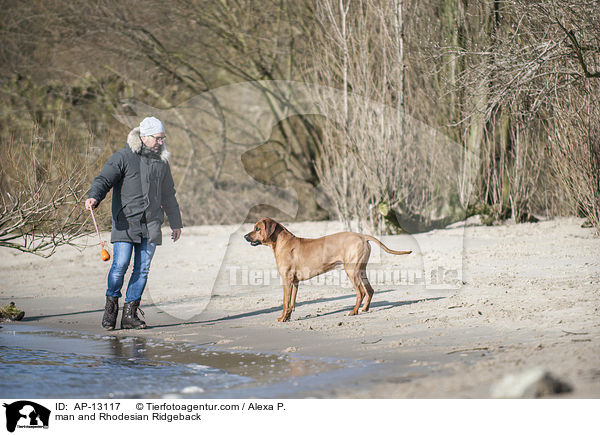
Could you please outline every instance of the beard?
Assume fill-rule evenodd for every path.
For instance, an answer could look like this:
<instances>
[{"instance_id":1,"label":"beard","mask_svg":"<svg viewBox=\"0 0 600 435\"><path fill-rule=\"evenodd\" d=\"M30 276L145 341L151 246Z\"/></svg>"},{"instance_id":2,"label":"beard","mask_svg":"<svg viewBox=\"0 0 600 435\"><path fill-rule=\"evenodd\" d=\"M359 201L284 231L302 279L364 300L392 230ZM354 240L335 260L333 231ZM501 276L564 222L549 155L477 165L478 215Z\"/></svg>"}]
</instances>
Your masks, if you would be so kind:
<instances>
[{"instance_id":1,"label":"beard","mask_svg":"<svg viewBox=\"0 0 600 435\"><path fill-rule=\"evenodd\" d=\"M145 144L142 144L141 154L147 156L154 157L158 157L160 154L162 150L162 145L160 146L151 148L146 146Z\"/></svg>"}]
</instances>

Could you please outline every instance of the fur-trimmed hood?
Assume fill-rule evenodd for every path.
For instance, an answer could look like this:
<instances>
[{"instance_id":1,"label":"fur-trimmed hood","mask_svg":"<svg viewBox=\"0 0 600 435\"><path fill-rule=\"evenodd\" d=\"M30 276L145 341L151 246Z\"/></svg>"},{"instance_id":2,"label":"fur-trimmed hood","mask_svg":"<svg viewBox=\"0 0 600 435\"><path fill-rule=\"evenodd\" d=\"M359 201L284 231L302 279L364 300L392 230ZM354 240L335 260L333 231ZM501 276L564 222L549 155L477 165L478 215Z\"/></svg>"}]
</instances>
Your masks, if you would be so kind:
<instances>
[{"instance_id":1,"label":"fur-trimmed hood","mask_svg":"<svg viewBox=\"0 0 600 435\"><path fill-rule=\"evenodd\" d=\"M140 128L136 126L128 135L127 140L127 144L132 151L140 155L142 148L142 143L140 135ZM159 152L161 160L167 163L169 158L170 153L167 149L165 144L163 142L161 146L160 152Z\"/></svg>"}]
</instances>

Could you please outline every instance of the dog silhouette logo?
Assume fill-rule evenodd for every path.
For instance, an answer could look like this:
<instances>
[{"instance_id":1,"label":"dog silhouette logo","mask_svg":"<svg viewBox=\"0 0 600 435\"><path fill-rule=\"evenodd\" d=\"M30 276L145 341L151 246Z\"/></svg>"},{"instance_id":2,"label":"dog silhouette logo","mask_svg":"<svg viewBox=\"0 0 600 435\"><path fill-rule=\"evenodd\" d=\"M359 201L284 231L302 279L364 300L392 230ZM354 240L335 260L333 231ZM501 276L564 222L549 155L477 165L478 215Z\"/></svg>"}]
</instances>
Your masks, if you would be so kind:
<instances>
[{"instance_id":1,"label":"dog silhouette logo","mask_svg":"<svg viewBox=\"0 0 600 435\"><path fill-rule=\"evenodd\" d=\"M51 411L48 409L34 402L24 400L2 405L6 408L6 427L9 432L14 432L17 427L22 428L48 428Z\"/></svg>"}]
</instances>

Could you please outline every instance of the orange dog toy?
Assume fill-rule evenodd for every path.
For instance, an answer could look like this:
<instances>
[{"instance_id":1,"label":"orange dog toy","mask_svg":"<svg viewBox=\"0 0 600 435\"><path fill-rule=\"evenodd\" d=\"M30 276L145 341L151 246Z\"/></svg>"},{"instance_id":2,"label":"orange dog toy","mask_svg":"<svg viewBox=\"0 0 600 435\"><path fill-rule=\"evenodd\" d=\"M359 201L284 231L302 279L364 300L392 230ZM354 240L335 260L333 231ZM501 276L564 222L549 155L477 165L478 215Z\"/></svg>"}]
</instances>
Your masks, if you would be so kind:
<instances>
[{"instance_id":1,"label":"orange dog toy","mask_svg":"<svg viewBox=\"0 0 600 435\"><path fill-rule=\"evenodd\" d=\"M105 241L102 241L100 235L96 221L94 215L93 210L90 209L90 210L96 230L100 243L102 249L101 250L101 257L103 261L107 261L111 259L109 252L104 248L105 244Z\"/></svg>"}]
</instances>

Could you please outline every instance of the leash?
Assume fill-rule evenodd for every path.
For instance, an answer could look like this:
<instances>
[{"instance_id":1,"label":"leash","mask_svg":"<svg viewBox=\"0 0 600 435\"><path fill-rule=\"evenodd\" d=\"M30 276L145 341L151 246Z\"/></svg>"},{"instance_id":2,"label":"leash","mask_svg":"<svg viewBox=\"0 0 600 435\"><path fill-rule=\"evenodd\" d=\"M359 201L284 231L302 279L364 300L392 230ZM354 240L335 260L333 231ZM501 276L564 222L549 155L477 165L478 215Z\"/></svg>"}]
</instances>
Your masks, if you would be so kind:
<instances>
[{"instance_id":1,"label":"leash","mask_svg":"<svg viewBox=\"0 0 600 435\"><path fill-rule=\"evenodd\" d=\"M106 261L110 260L110 255L106 249L104 248L105 244L105 241L102 241L97 224L93 211L93 209L90 209L90 210L95 227L99 240L102 249L101 250L101 257L103 261Z\"/></svg>"}]
</instances>

